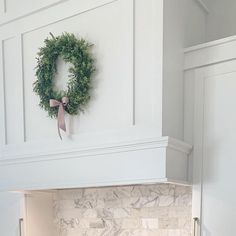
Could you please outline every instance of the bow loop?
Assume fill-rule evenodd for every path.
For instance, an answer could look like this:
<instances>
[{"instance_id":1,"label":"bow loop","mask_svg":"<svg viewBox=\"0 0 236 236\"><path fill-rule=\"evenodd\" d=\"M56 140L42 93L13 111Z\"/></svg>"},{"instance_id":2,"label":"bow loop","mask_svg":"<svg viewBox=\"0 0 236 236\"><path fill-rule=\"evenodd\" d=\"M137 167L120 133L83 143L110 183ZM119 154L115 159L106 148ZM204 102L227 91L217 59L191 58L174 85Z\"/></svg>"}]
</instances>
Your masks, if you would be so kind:
<instances>
[{"instance_id":1,"label":"bow loop","mask_svg":"<svg viewBox=\"0 0 236 236\"><path fill-rule=\"evenodd\" d=\"M50 102L50 107L55 107L60 106L61 102L57 100L53 99L50 99L49 104Z\"/></svg>"}]
</instances>

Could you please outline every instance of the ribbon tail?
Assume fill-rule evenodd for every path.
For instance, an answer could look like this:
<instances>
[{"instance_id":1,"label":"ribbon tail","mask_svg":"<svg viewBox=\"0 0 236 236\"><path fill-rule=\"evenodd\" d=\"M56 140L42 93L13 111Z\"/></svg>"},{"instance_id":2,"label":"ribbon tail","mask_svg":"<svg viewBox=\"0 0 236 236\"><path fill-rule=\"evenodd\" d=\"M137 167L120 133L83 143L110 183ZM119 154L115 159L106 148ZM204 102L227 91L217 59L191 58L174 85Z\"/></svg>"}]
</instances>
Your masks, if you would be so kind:
<instances>
[{"instance_id":1,"label":"ribbon tail","mask_svg":"<svg viewBox=\"0 0 236 236\"><path fill-rule=\"evenodd\" d=\"M64 108L62 104L59 105L58 116L58 133L61 140L62 140L62 138L61 134L60 129L64 131L65 133L66 131L65 116L64 112Z\"/></svg>"},{"instance_id":2,"label":"ribbon tail","mask_svg":"<svg viewBox=\"0 0 236 236\"><path fill-rule=\"evenodd\" d=\"M64 106L66 106L67 105L69 100L68 99L67 97L63 97L62 100L62 102L58 102L60 101L54 99L50 99L50 107L59 107L58 110L57 123L58 129L58 133L61 140L62 140L61 131L62 129L65 133L66 131L65 114Z\"/></svg>"}]
</instances>

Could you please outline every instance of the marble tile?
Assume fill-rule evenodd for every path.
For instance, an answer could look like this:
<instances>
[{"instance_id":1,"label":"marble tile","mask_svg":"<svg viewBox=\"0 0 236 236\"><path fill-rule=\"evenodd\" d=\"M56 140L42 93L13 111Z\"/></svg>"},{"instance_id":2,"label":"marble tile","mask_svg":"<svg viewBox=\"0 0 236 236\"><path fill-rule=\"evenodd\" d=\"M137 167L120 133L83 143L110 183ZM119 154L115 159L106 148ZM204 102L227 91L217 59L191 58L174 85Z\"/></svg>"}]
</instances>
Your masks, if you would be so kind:
<instances>
[{"instance_id":1,"label":"marble tile","mask_svg":"<svg viewBox=\"0 0 236 236\"><path fill-rule=\"evenodd\" d=\"M147 229L158 229L159 227L159 225L158 218L143 218L142 221L142 228Z\"/></svg>"},{"instance_id":2,"label":"marble tile","mask_svg":"<svg viewBox=\"0 0 236 236\"><path fill-rule=\"evenodd\" d=\"M191 218L191 206L172 206L174 207L169 207L168 212L169 212L168 216L169 214L169 217L175 217L182 218L186 217L187 218Z\"/></svg>"},{"instance_id":3,"label":"marble tile","mask_svg":"<svg viewBox=\"0 0 236 236\"><path fill-rule=\"evenodd\" d=\"M159 218L159 228L162 229L178 229L179 227L179 225L178 218Z\"/></svg>"},{"instance_id":4,"label":"marble tile","mask_svg":"<svg viewBox=\"0 0 236 236\"><path fill-rule=\"evenodd\" d=\"M133 217L131 214L131 208L115 208L117 209L113 209L113 217L116 218L128 218Z\"/></svg>"},{"instance_id":5,"label":"marble tile","mask_svg":"<svg viewBox=\"0 0 236 236\"><path fill-rule=\"evenodd\" d=\"M159 204L160 208L162 206L170 206L174 205L174 196L170 195L163 195L159 197Z\"/></svg>"},{"instance_id":6,"label":"marble tile","mask_svg":"<svg viewBox=\"0 0 236 236\"><path fill-rule=\"evenodd\" d=\"M138 236L191 236L191 213L192 191L191 187L172 185L174 184L156 184L154 185L142 185L113 187L63 190L55 191L54 196L54 220L57 230L59 236Z\"/></svg>"},{"instance_id":7,"label":"marble tile","mask_svg":"<svg viewBox=\"0 0 236 236\"><path fill-rule=\"evenodd\" d=\"M126 218L128 219L123 219L122 222L122 229L135 229L140 228L141 224L141 223L140 219L136 218Z\"/></svg>"},{"instance_id":8,"label":"marble tile","mask_svg":"<svg viewBox=\"0 0 236 236\"><path fill-rule=\"evenodd\" d=\"M83 216L81 217L86 218L97 218L98 216L97 210L93 209L87 209L83 212Z\"/></svg>"},{"instance_id":9,"label":"marble tile","mask_svg":"<svg viewBox=\"0 0 236 236\"><path fill-rule=\"evenodd\" d=\"M156 218L165 217L167 218L169 214L169 208L167 207L153 207L151 208L141 208L140 211L140 217L152 218Z\"/></svg>"},{"instance_id":10,"label":"marble tile","mask_svg":"<svg viewBox=\"0 0 236 236\"><path fill-rule=\"evenodd\" d=\"M92 228L105 228L105 221L102 219L96 218L98 219L94 219L89 222L89 227Z\"/></svg>"}]
</instances>

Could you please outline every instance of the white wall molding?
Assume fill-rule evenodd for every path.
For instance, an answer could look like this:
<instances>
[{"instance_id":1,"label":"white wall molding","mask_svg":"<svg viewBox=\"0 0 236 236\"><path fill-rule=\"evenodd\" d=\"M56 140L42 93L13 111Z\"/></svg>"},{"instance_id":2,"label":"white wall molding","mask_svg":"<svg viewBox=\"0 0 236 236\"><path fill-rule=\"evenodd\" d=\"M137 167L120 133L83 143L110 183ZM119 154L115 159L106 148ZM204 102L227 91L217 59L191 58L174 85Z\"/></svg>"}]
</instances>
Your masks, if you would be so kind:
<instances>
[{"instance_id":1,"label":"white wall molding","mask_svg":"<svg viewBox=\"0 0 236 236\"><path fill-rule=\"evenodd\" d=\"M192 149L192 146L182 141L169 137L161 137L159 138L152 138L140 140L125 142L110 144L106 144L88 148L76 148L72 146L71 147L56 149L54 151L50 151L46 148L42 151L27 153L23 153L21 154L17 151L8 153L8 148L5 148L4 155L2 160L0 160L0 166L7 165L36 162L55 160L74 158L86 157L91 156L97 156L105 154L118 153L149 149L158 148L167 148L167 147L172 149L189 155ZM26 148L31 150L35 147L28 148ZM22 149L24 149L24 145L22 145ZM9 148L12 149L12 146Z\"/></svg>"},{"instance_id":2,"label":"white wall molding","mask_svg":"<svg viewBox=\"0 0 236 236\"><path fill-rule=\"evenodd\" d=\"M135 30L136 22L135 16L136 18L135 9L136 11L135 6L136 0L133 0L133 18L133 73L132 90L132 100L133 105L132 118L132 125L135 126L136 121L135 117L136 109L136 105L135 101L136 97L135 89L136 79L136 68L135 64L136 60L136 55L135 51L136 47L136 34Z\"/></svg>"},{"instance_id":3,"label":"white wall molding","mask_svg":"<svg viewBox=\"0 0 236 236\"><path fill-rule=\"evenodd\" d=\"M7 0L2 0L3 12L4 13L6 13L2 16L4 17L0 17L0 26L16 21L20 19L42 11L53 7L62 3L69 0L60 0L57 2L49 4L45 6L39 8L30 12L25 12L18 14L7 14Z\"/></svg>"},{"instance_id":4,"label":"white wall molding","mask_svg":"<svg viewBox=\"0 0 236 236\"><path fill-rule=\"evenodd\" d=\"M62 188L83 187L106 186L147 183L170 182L189 184L188 179L188 157L193 147L183 142L169 137L160 137L151 139L141 140L104 146L94 147L90 149L78 149L61 151L35 153L27 156L21 156L14 159L14 156L9 156L0 162L0 178L4 180L0 184L0 190L10 190L49 189ZM12 173L19 173L18 179ZM67 170L66 175L63 174L63 170Z\"/></svg>"},{"instance_id":5,"label":"white wall molding","mask_svg":"<svg viewBox=\"0 0 236 236\"><path fill-rule=\"evenodd\" d=\"M227 61L236 59L236 36L231 36L233 37L228 37L223 39L217 40L188 48L187 47L184 51L185 56L184 63L184 69L187 70L215 64Z\"/></svg>"},{"instance_id":6,"label":"white wall molding","mask_svg":"<svg viewBox=\"0 0 236 236\"><path fill-rule=\"evenodd\" d=\"M6 10L6 1L4 0L0 0L0 18L5 14Z\"/></svg>"},{"instance_id":7,"label":"white wall molding","mask_svg":"<svg viewBox=\"0 0 236 236\"><path fill-rule=\"evenodd\" d=\"M19 58L18 59L19 64L17 65L17 69L19 72L19 77L20 83L19 81L20 86L18 86L19 92L18 103L19 101L19 107L18 114L20 139L22 143L25 142L25 115L24 96L24 80L23 61L23 48L22 35L20 34L16 37L17 43L17 47L18 51L15 55Z\"/></svg>"},{"instance_id":8,"label":"white wall molding","mask_svg":"<svg viewBox=\"0 0 236 236\"><path fill-rule=\"evenodd\" d=\"M3 41L0 40L0 96L1 94L0 101L1 99L0 106L0 114L2 114L0 117L0 131L1 129L0 136L0 149L1 151L1 146L4 146L6 143L6 120L5 97L5 84L4 61L4 56Z\"/></svg>"},{"instance_id":9,"label":"white wall molding","mask_svg":"<svg viewBox=\"0 0 236 236\"><path fill-rule=\"evenodd\" d=\"M8 22L8 24L0 24L1 29L2 33L0 39L6 39L14 36L17 34L22 34L48 26L81 14L89 12L105 6L119 1L120 0L98 0L94 1L92 0L82 1L78 8L78 0L70 0L70 2L67 0L57 4L53 7L45 8L43 11L35 12L35 14L31 14L13 21ZM55 14L55 11L61 13L59 14Z\"/></svg>"},{"instance_id":10,"label":"white wall molding","mask_svg":"<svg viewBox=\"0 0 236 236\"><path fill-rule=\"evenodd\" d=\"M8 0L3 0L3 5L4 9L3 7L4 10L3 10L5 14L7 10L7 2L6 1Z\"/></svg>"}]
</instances>

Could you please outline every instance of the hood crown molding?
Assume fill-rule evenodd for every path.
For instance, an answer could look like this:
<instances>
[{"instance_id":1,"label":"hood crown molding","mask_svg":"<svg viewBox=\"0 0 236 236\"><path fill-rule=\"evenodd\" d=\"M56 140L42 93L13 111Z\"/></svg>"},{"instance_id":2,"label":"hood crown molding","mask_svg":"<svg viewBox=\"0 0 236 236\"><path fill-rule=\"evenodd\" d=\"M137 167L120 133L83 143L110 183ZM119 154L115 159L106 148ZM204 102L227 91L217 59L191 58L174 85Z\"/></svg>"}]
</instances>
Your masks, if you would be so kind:
<instances>
[{"instance_id":1,"label":"hood crown molding","mask_svg":"<svg viewBox=\"0 0 236 236\"><path fill-rule=\"evenodd\" d=\"M147 139L124 143L118 143L113 145L87 149L77 149L64 151L47 153L42 152L37 154L33 153L26 156L9 156L0 162L0 179L2 179L0 186L0 190L15 190L19 189L32 190L66 188L85 187L126 185L131 184L142 184L162 182L170 182L182 184L189 184L188 179L188 157L192 149L190 145L170 137L162 137L158 138ZM20 173L20 177L16 178L10 173ZM62 174L65 169L67 174Z\"/></svg>"}]
</instances>

